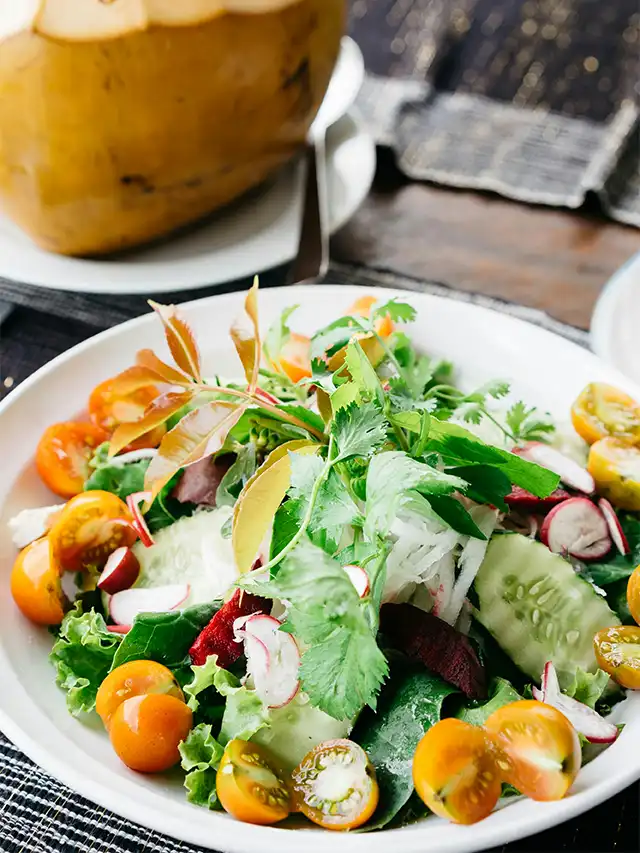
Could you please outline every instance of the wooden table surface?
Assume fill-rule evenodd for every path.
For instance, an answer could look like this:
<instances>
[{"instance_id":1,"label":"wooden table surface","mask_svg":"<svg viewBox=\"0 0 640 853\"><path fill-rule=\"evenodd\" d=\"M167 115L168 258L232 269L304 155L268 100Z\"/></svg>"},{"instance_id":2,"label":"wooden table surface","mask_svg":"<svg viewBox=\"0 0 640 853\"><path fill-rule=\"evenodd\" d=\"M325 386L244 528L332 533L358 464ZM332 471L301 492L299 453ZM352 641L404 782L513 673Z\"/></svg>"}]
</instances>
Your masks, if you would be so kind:
<instances>
[{"instance_id":1,"label":"wooden table surface","mask_svg":"<svg viewBox=\"0 0 640 853\"><path fill-rule=\"evenodd\" d=\"M597 209L577 212L525 205L488 194L447 189L408 181L396 168L390 153L382 150L373 191L357 215L333 240L332 253L337 260L384 268L447 284L454 288L486 294L541 309L560 320L587 329L596 300L606 281L625 260L640 250L640 230L604 219Z\"/></svg>"}]
</instances>

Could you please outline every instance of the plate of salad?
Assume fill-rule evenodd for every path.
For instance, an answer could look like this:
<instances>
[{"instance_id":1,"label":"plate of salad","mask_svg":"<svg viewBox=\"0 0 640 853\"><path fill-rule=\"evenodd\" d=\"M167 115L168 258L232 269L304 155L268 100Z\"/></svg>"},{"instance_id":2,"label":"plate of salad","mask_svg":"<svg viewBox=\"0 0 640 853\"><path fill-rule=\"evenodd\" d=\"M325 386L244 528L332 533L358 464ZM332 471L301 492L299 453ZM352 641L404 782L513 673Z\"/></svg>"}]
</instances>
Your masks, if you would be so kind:
<instances>
[{"instance_id":1,"label":"plate of salad","mask_svg":"<svg viewBox=\"0 0 640 853\"><path fill-rule=\"evenodd\" d=\"M530 324L475 306L426 295L345 286L295 287L259 293L257 281L248 293L217 296L176 307L151 303L153 313L101 334L43 367L0 405L4 476L1 483L0 726L31 758L81 794L133 821L192 843L222 851L366 851L479 850L542 830L594 807L640 776L640 389L580 348Z\"/></svg>"}]
</instances>

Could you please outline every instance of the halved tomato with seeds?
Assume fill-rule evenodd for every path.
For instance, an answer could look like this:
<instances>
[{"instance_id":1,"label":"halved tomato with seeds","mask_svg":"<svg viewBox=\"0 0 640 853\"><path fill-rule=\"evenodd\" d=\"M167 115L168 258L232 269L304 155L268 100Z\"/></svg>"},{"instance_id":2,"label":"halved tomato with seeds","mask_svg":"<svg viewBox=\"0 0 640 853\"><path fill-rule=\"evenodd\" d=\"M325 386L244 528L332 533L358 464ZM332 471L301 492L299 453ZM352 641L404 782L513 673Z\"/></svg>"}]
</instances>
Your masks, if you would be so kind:
<instances>
[{"instance_id":1,"label":"halved tomato with seeds","mask_svg":"<svg viewBox=\"0 0 640 853\"><path fill-rule=\"evenodd\" d=\"M36 449L36 466L42 481L56 494L65 498L70 498L82 492L85 482L90 475L89 463L99 445L108 440L109 436L103 429L93 424L81 422L66 422L50 426L44 433Z\"/></svg>"},{"instance_id":2,"label":"halved tomato with seeds","mask_svg":"<svg viewBox=\"0 0 640 853\"><path fill-rule=\"evenodd\" d=\"M141 419L150 403L159 396L159 389L154 385L148 385L137 389L125 395L115 391L114 382L111 378L97 386L92 392L89 398L88 407L90 418L95 425L112 434L120 424L137 422ZM133 442L125 449L132 450L147 448L154 448L159 445L166 431L166 426L160 425Z\"/></svg>"},{"instance_id":3,"label":"halved tomato with seeds","mask_svg":"<svg viewBox=\"0 0 640 853\"><path fill-rule=\"evenodd\" d=\"M284 819L290 814L290 794L287 781L268 750L256 744L236 739L227 744L217 773L216 782L217 794L224 809L238 820L259 825L271 825Z\"/></svg>"}]
</instances>

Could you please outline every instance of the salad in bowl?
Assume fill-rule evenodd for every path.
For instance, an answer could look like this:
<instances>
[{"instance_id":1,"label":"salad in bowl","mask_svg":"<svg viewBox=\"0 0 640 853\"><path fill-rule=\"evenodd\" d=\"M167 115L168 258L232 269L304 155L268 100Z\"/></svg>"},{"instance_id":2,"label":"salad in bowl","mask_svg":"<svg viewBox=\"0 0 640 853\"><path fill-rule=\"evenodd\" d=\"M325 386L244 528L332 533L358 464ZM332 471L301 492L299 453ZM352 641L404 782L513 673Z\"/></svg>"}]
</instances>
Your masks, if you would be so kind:
<instances>
[{"instance_id":1,"label":"salad in bowl","mask_svg":"<svg viewBox=\"0 0 640 853\"><path fill-rule=\"evenodd\" d=\"M197 341L175 307L152 304L164 329L173 364L144 348L130 368L90 390L85 413L47 428L35 450L37 472L58 501L19 513L9 522L17 553L11 576L11 595L26 618L52 631L51 672L79 721L97 713L120 760L135 773L182 772L188 801L250 823L299 827L301 818L332 831L368 831L405 825L431 813L468 825L489 816L501 798L522 795L542 802L567 795L581 767L620 736L614 709L640 679L640 404L603 382L588 385L571 407L569 425L555 423L499 380L468 391L457 386L454 366L423 353L407 333L415 313L409 303L365 297L310 338L295 332L294 305L260 337L257 282L246 297L244 314L230 329L240 363L237 377L204 376Z\"/></svg>"}]
</instances>

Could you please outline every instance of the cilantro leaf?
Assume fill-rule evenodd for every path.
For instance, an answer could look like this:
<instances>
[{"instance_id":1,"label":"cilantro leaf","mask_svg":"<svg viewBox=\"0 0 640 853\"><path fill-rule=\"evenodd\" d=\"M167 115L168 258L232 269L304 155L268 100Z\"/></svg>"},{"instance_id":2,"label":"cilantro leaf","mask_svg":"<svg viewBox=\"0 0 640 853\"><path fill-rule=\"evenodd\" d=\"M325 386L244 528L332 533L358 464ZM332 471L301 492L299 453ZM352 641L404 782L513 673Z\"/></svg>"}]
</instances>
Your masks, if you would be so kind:
<instances>
[{"instance_id":1,"label":"cilantro leaf","mask_svg":"<svg viewBox=\"0 0 640 853\"><path fill-rule=\"evenodd\" d=\"M505 421L509 430L514 438L519 441L530 440L538 440L546 437L555 432L555 427L548 413L542 414L534 407L528 408L523 401L516 401L506 413Z\"/></svg>"},{"instance_id":2,"label":"cilantro leaf","mask_svg":"<svg viewBox=\"0 0 640 853\"><path fill-rule=\"evenodd\" d=\"M370 540L375 541L377 536L386 536L404 500L410 491L418 488L422 494L448 494L455 490L465 490L466 482L460 478L443 473L432 467L416 460L401 451L388 451L374 455L370 463L366 483L366 509L365 532Z\"/></svg>"},{"instance_id":3,"label":"cilantro leaf","mask_svg":"<svg viewBox=\"0 0 640 853\"><path fill-rule=\"evenodd\" d=\"M342 461L356 456L367 457L374 453L386 441L387 424L383 414L377 405L372 402L366 402L359 405L353 403L336 411L332 425L332 432L336 441L338 452L335 461Z\"/></svg>"},{"instance_id":4,"label":"cilantro leaf","mask_svg":"<svg viewBox=\"0 0 640 853\"><path fill-rule=\"evenodd\" d=\"M298 638L306 648L302 655L300 674L302 686L313 705L338 720L353 718L365 704L375 708L376 697L388 670L386 659L378 647L367 614L367 601L360 599L348 576L340 565L308 541L303 541L285 559L276 578L267 582L256 582L246 578L240 585L263 597L283 599L291 603L285 629Z\"/></svg>"},{"instance_id":5,"label":"cilantro leaf","mask_svg":"<svg viewBox=\"0 0 640 853\"><path fill-rule=\"evenodd\" d=\"M312 337L310 354L312 361L315 359L322 359L327 355L331 355L346 346L353 335L360 328L360 324L356 325L353 317L347 316L339 318L327 326L317 331Z\"/></svg>"},{"instance_id":6,"label":"cilantro leaf","mask_svg":"<svg viewBox=\"0 0 640 853\"><path fill-rule=\"evenodd\" d=\"M353 404L358 404L361 402L360 391L355 382L348 381L339 386L331 395L331 406L334 413Z\"/></svg>"},{"instance_id":7,"label":"cilantro leaf","mask_svg":"<svg viewBox=\"0 0 640 853\"><path fill-rule=\"evenodd\" d=\"M384 318L388 316L395 323L405 323L414 322L416 315L416 311L414 307L407 303L398 301L394 298L386 302L374 304L369 317L372 324L379 318Z\"/></svg>"},{"instance_id":8,"label":"cilantro leaf","mask_svg":"<svg viewBox=\"0 0 640 853\"><path fill-rule=\"evenodd\" d=\"M89 712L94 709L97 692L102 682L109 673L115 655L122 640L121 636L108 631L103 617L93 609L83 614L80 604L63 618L58 637L48 658L56 669L56 682L66 693L67 706L72 715L77 716L82 712Z\"/></svg>"}]
</instances>

